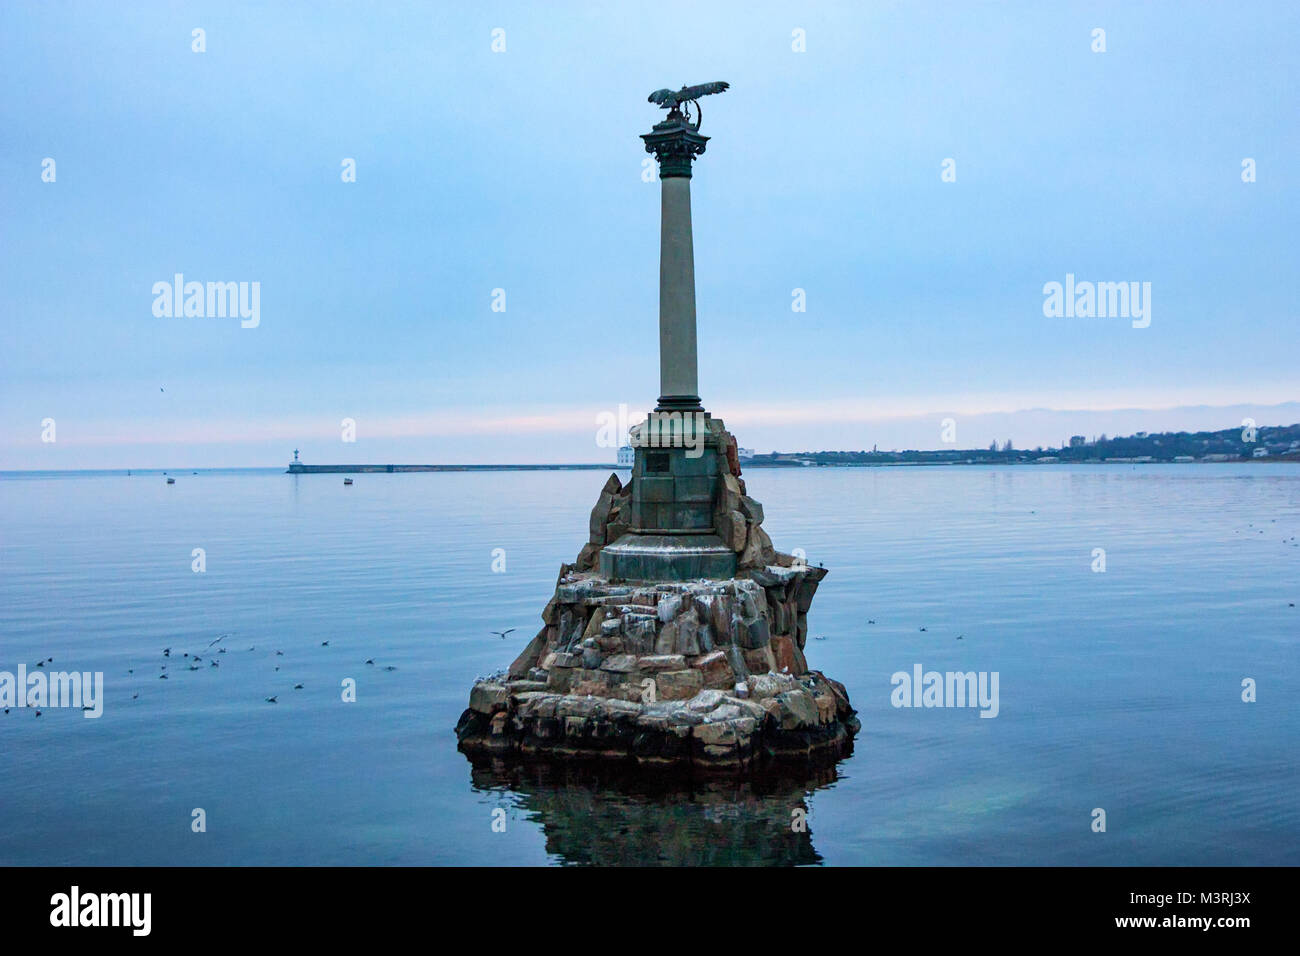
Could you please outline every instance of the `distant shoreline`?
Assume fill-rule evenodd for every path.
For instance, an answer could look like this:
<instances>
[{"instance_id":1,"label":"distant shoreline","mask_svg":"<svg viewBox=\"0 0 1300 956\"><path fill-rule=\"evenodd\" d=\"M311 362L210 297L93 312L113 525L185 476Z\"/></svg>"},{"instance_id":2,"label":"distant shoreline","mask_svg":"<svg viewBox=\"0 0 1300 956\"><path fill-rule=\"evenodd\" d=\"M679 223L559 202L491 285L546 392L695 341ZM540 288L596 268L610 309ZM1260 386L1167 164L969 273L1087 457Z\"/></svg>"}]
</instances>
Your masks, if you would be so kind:
<instances>
[{"instance_id":1,"label":"distant shoreline","mask_svg":"<svg viewBox=\"0 0 1300 956\"><path fill-rule=\"evenodd\" d=\"M1055 460L1049 461L1028 459L990 460L918 460L879 462L826 462L810 461L806 465L799 461L757 462L741 460L741 468L884 468L907 467L974 466L1001 466L1102 465L1114 466L1127 465L1198 465L1300 463L1300 456L1273 456L1273 457L1180 461L1169 459L1107 459Z\"/></svg>"},{"instance_id":2,"label":"distant shoreline","mask_svg":"<svg viewBox=\"0 0 1300 956\"><path fill-rule=\"evenodd\" d=\"M985 448L878 451L812 451L759 454L748 453L738 461L742 468L856 467L1054 465L1241 464L1300 463L1300 424L1256 427L1248 418L1240 428L1195 432L1137 433L1131 436L1108 438L1105 434L1090 440L1082 435L1072 436L1059 447L1012 448L1010 441ZM614 463L528 464L310 464L294 460L281 472L277 466L233 466L213 468L128 468L0 470L0 475L23 476L51 474L185 475L206 472L262 471L285 474L368 474L430 472L585 471L629 471L631 466Z\"/></svg>"},{"instance_id":3,"label":"distant shoreline","mask_svg":"<svg viewBox=\"0 0 1300 956\"><path fill-rule=\"evenodd\" d=\"M1071 461L1008 460L1002 461L971 459L928 461L924 460L881 462L828 462L810 461L806 465L797 460L771 461L741 460L741 468L795 468L810 467L833 468L881 468L904 467L1041 465L1154 465L1300 463L1300 457L1279 456L1264 458L1247 458L1206 461L1193 461L1114 459ZM630 465L606 464L498 464L388 465L349 464L337 465L291 465L285 474L349 474L493 471L525 471L630 470Z\"/></svg>"},{"instance_id":4,"label":"distant shoreline","mask_svg":"<svg viewBox=\"0 0 1300 956\"><path fill-rule=\"evenodd\" d=\"M144 468L0 470L0 476L89 475L132 477L158 476L183 477L218 472L259 472L271 474L355 474L550 471L630 471L630 465L604 464L470 464L448 465L337 465L304 466L301 470L285 471L275 466L236 466L192 468ZM1169 465L1300 464L1300 457L1287 455L1262 458L1243 458L1224 461L1192 461L1152 460L1148 461L1096 460L1042 462L1031 460L988 461L972 460L871 462L811 462L805 465L798 461L762 462L741 460L742 469L863 468L936 467L952 466L989 467L1062 465L1075 467L1083 465L1121 466L1126 465Z\"/></svg>"}]
</instances>

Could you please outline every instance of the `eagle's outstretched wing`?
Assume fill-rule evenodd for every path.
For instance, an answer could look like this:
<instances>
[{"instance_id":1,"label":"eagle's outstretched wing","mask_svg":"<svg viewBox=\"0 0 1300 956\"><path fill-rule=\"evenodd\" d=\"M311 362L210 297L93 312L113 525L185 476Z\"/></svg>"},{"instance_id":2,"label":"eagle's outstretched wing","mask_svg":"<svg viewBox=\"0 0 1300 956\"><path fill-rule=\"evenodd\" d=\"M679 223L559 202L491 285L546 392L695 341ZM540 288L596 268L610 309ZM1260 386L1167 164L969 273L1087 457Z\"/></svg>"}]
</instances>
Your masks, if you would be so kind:
<instances>
[{"instance_id":1,"label":"eagle's outstretched wing","mask_svg":"<svg viewBox=\"0 0 1300 956\"><path fill-rule=\"evenodd\" d=\"M702 96L719 93L728 90L730 83L723 81L700 84L683 88L678 94L679 99L683 101L697 99Z\"/></svg>"},{"instance_id":2,"label":"eagle's outstretched wing","mask_svg":"<svg viewBox=\"0 0 1300 956\"><path fill-rule=\"evenodd\" d=\"M648 101L664 108L670 108L680 104L703 96L722 92L729 88L730 83L723 81L688 86L684 86L681 90L659 89L649 95Z\"/></svg>"}]
</instances>

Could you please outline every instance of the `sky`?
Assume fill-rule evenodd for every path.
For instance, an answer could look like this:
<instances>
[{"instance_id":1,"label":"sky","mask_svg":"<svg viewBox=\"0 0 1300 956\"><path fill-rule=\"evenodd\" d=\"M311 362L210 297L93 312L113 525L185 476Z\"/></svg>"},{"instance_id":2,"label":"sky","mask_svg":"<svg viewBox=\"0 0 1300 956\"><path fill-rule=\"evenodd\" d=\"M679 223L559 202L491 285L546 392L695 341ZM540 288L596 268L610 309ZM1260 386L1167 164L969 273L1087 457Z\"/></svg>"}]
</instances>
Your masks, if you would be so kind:
<instances>
[{"instance_id":1,"label":"sky","mask_svg":"<svg viewBox=\"0 0 1300 956\"><path fill-rule=\"evenodd\" d=\"M0 20L0 469L273 466L298 449L309 463L612 462L598 416L644 413L657 398L658 182L644 180L642 134L662 115L645 97L656 89L726 79L732 89L703 101L707 147L692 178L702 398L746 446L762 451L942 447L942 419L954 418L958 447L1052 445L1071 435L1300 422L1298 306L1300 129L1296 3L552 3L329 4L4 2ZM1045 316L1045 284L1084 281L1149 283L1149 325L1137 329L1127 317ZM155 316L154 283L187 280L259 283L257 326L232 317Z\"/></svg>"}]
</instances>

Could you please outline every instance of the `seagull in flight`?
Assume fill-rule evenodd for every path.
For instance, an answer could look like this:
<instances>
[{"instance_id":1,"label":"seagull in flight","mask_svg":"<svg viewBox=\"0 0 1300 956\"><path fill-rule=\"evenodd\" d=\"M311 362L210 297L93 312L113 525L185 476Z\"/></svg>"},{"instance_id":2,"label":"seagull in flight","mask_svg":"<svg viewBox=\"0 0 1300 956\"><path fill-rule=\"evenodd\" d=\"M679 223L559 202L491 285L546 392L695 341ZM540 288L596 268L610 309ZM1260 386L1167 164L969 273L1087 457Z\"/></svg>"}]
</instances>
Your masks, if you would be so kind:
<instances>
[{"instance_id":1,"label":"seagull in flight","mask_svg":"<svg viewBox=\"0 0 1300 956\"><path fill-rule=\"evenodd\" d=\"M503 631L491 631L494 635L498 635L503 639L510 633L518 628L513 627L507 629Z\"/></svg>"}]
</instances>

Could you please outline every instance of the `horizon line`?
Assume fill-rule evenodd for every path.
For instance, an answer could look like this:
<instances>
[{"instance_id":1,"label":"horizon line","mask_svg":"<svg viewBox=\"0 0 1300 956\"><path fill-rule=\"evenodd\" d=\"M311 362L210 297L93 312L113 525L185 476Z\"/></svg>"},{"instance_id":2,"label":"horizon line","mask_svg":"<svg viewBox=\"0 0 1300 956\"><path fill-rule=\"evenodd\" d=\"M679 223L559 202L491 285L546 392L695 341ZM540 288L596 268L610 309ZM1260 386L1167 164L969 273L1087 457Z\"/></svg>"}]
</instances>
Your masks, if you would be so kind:
<instances>
[{"instance_id":1,"label":"horizon line","mask_svg":"<svg viewBox=\"0 0 1300 956\"><path fill-rule=\"evenodd\" d=\"M1261 409L1277 409L1300 404L1300 397L1279 401L1152 405L1119 404L1102 407L1057 407L1034 405L1005 408L988 407L964 412L938 406L922 411L874 414L859 403L826 400L788 403L778 406L734 404L726 417L744 429L777 428L809 423L833 424L907 422L946 414L971 418L1041 414L1069 415L1211 411L1250 406ZM629 421L640 421L644 414L630 415L634 407L621 402L612 409L585 404L564 406L562 412L549 409L530 416L493 417L490 413L475 420L453 412L435 412L430 414L375 416L389 427L367 428L367 439L412 439L491 434L517 435L576 432L590 428L599 430L602 417L627 408ZM337 427L322 428L322 415L306 420L279 422L242 428L232 420L217 425L197 419L159 419L144 435L98 434L67 444L79 447L110 448L118 446L184 444L210 447L240 443L279 441L298 443L337 434ZM182 426L197 425L212 438L206 442L160 434L157 426L163 423ZM8 443L12 449L27 449L44 445L39 439ZM842 407L828 412L837 402Z\"/></svg>"}]
</instances>

